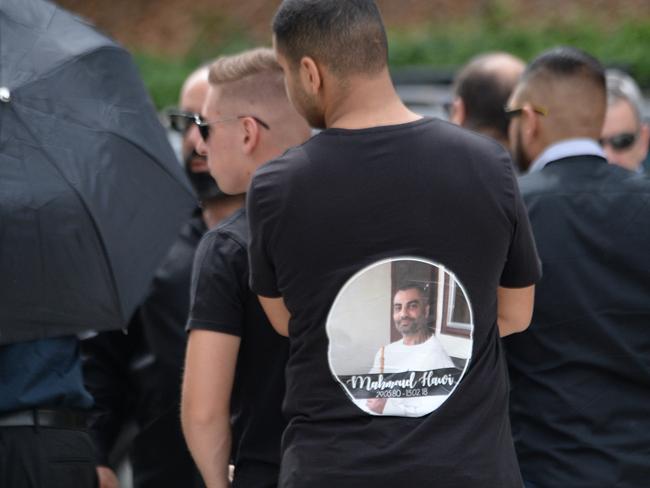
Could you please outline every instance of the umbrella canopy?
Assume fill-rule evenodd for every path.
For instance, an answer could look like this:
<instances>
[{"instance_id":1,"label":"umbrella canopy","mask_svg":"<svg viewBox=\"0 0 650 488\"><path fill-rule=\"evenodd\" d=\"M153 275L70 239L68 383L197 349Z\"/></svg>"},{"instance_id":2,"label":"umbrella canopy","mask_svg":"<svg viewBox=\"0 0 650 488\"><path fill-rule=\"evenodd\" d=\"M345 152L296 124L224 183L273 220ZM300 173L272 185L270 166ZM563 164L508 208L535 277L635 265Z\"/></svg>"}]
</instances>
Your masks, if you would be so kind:
<instances>
[{"instance_id":1,"label":"umbrella canopy","mask_svg":"<svg viewBox=\"0 0 650 488\"><path fill-rule=\"evenodd\" d=\"M104 330L124 327L138 303L142 300L154 271L196 202L129 54L86 22L43 0L0 0L0 344L71 334L86 330Z\"/></svg>"}]
</instances>

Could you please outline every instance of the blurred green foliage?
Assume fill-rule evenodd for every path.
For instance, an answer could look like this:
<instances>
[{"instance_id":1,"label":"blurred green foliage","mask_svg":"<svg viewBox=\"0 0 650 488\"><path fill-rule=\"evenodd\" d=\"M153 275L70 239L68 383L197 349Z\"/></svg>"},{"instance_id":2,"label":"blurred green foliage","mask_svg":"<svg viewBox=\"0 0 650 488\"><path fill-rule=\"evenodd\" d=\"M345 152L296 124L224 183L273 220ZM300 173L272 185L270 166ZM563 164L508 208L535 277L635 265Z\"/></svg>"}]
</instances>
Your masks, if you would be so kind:
<instances>
[{"instance_id":1,"label":"blurred green foliage","mask_svg":"<svg viewBox=\"0 0 650 488\"><path fill-rule=\"evenodd\" d=\"M211 10L201 10L196 12L194 22L196 34L191 48L185 56L177 58L150 53L135 51L134 58L147 88L155 104L159 109L177 104L180 89L185 78L195 69L201 65L221 55L233 54L257 45L246 33L246 29L229 18Z\"/></svg>"},{"instance_id":2,"label":"blurred green foliage","mask_svg":"<svg viewBox=\"0 0 650 488\"><path fill-rule=\"evenodd\" d=\"M510 10L497 1L478 18L470 18L461 22L435 23L411 27L407 30L394 30L389 32L390 46L390 63L393 68L424 66L433 70L452 71L478 53L496 50L510 52L528 60L547 48L559 45L571 45L583 49L599 58L606 66L615 66L628 70L643 87L650 87L650 18L646 16L619 21L614 25L583 12L561 16L550 13L548 17L524 21L515 19ZM174 59L137 52L135 58L154 101L159 108L177 103L178 92L185 77L200 64L219 55L236 52L254 45L244 29L225 18L206 14L199 19L204 28L199 29L195 44L186 57ZM218 37L212 32L220 32Z\"/></svg>"},{"instance_id":3,"label":"blurred green foliage","mask_svg":"<svg viewBox=\"0 0 650 488\"><path fill-rule=\"evenodd\" d=\"M650 87L650 18L631 19L613 26L608 26L583 17L574 17L570 21L559 19L522 23L495 21L488 18L480 22L472 21L457 24L424 26L406 31L391 32L390 64L395 67L426 65L441 69L455 69L478 53L496 50L510 52L528 61L544 50L557 45L571 45L582 49L595 56L607 67L618 67L628 70L642 86Z\"/></svg>"}]
</instances>

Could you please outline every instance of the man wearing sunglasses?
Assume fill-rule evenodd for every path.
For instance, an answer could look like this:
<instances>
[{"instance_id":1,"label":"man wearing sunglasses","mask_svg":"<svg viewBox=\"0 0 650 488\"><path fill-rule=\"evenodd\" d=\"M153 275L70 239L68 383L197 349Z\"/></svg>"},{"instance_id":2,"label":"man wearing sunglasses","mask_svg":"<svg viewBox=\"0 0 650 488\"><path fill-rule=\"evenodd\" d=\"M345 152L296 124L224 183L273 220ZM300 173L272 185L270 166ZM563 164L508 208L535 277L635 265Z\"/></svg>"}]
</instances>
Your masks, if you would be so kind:
<instances>
[{"instance_id":1,"label":"man wearing sunglasses","mask_svg":"<svg viewBox=\"0 0 650 488\"><path fill-rule=\"evenodd\" d=\"M606 74L608 105L600 141L609 162L623 167L631 171L643 172L643 164L648 154L650 138L650 129L642 117L643 100L642 95L635 81L628 75L618 70L608 70Z\"/></svg>"},{"instance_id":2,"label":"man wearing sunglasses","mask_svg":"<svg viewBox=\"0 0 650 488\"><path fill-rule=\"evenodd\" d=\"M130 454L135 488L162 487L178 487L197 488L203 486L200 475L187 450L179 422L180 382L186 342L185 323L188 314L191 269L195 251L203 234L243 205L243 195L232 196L222 193L208 171L206 157L195 150L200 138L195 122L208 93L208 68L204 66L193 72L185 81L181 90L178 109L168 110L166 114L170 129L182 136L181 157L187 174L197 194L200 206L180 231L178 238L157 271L148 295L134 315L127 336L120 331L105 333L86 341L85 379L89 390L95 395L98 414L94 419L91 430L99 453L98 474L101 488L117 487L117 479L109 464L109 454L115 446L118 433L134 418L139 431L131 444Z\"/></svg>"},{"instance_id":3,"label":"man wearing sunglasses","mask_svg":"<svg viewBox=\"0 0 650 488\"><path fill-rule=\"evenodd\" d=\"M284 391L284 369L288 352L288 342L273 331L248 283L248 224L245 210L241 209L203 237L196 254L192 277L190 314L187 324L189 335L183 384L181 418L187 443L208 488L228 487L228 465L232 461L235 465L233 487L272 487L277 485L280 450L280 437L286 424L280 410ZM271 49L255 49L238 55L220 58L210 67L208 96L196 126L202 138L197 147L198 154L207 155L208 168L222 190L234 196L247 192L252 174L262 164L307 139L311 133L307 124L290 105L284 88L282 72Z\"/></svg>"},{"instance_id":4,"label":"man wearing sunglasses","mask_svg":"<svg viewBox=\"0 0 650 488\"><path fill-rule=\"evenodd\" d=\"M576 48L562 47L540 54L526 69L509 102L511 141L520 166L529 172L520 178L520 190L527 206L544 273L537 287L531 326L527 331L504 339L511 378L511 424L526 488L646 486L650 477L648 450L650 390L648 325L650 321L650 179L608 163L598 141L607 107L605 71L597 60Z\"/></svg>"}]
</instances>

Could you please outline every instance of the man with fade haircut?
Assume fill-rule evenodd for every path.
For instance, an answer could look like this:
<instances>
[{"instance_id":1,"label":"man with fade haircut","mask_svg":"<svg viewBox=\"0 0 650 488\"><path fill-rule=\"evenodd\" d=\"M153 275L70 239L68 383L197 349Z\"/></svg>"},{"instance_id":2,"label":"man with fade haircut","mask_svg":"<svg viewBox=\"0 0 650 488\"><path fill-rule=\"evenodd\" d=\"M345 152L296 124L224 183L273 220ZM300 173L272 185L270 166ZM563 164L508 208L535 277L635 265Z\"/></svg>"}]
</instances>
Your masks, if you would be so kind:
<instances>
[{"instance_id":1,"label":"man with fade haircut","mask_svg":"<svg viewBox=\"0 0 650 488\"><path fill-rule=\"evenodd\" d=\"M595 58L575 48L561 47L544 52L529 64L509 103L510 133L521 168L530 170L519 182L527 206L545 274L538 285L531 329L505 341L512 383L511 410L513 432L526 488L585 487L638 487L647 485L650 474L648 443L650 391L648 325L650 321L649 285L650 281L650 180L608 162L598 142L607 106L604 69Z\"/></svg>"},{"instance_id":2,"label":"man with fade haircut","mask_svg":"<svg viewBox=\"0 0 650 488\"><path fill-rule=\"evenodd\" d=\"M273 23L275 49L291 100L312 126L326 129L305 143L261 167L253 178L247 199L250 230L251 283L276 330L290 337L291 351L287 366L284 411L290 421L284 434L280 485L284 487L396 487L404 484L472 488L491 486L522 488L507 413L507 372L498 337L527 328L532 308L534 282L539 278L538 261L507 151L494 142L440 120L423 118L407 109L396 95L387 66L387 41L380 13L372 0L285 0L280 6ZM339 383L328 362L327 318L332 304L346 282L359 271L376 262L408 255L442 264L462 281L474 308L475 323L473 356L464 378L443 405L415 417L372 415L356 405ZM363 342L358 350L375 347Z\"/></svg>"},{"instance_id":3,"label":"man with fade haircut","mask_svg":"<svg viewBox=\"0 0 650 488\"><path fill-rule=\"evenodd\" d=\"M450 121L468 129L476 131L495 139L505 147L509 148L508 135L508 119L503 110L518 80L525 68L525 63L520 59L508 53L502 52L495 52L482 54L473 58L460 70L455 79L453 88L454 99L450 109Z\"/></svg>"},{"instance_id":4,"label":"man with fade haircut","mask_svg":"<svg viewBox=\"0 0 650 488\"><path fill-rule=\"evenodd\" d=\"M273 331L248 283L248 230L245 210L241 209L203 237L195 257L192 280L190 313L187 325L189 336L183 387L181 417L187 443L208 488L229 487L228 467L231 460L235 467L233 487L272 487L277 485L281 435L285 425L281 412L281 404L284 393L284 370L288 349L288 341ZM197 149L200 154L206 154L209 169L223 191L233 195L246 193L254 169L268 160L278 156L291 146L304 142L310 135L309 127L291 106L284 89L282 72L271 49L260 48L236 55L219 58L210 68L210 89L198 127L202 138Z\"/></svg>"},{"instance_id":5,"label":"man with fade haircut","mask_svg":"<svg viewBox=\"0 0 650 488\"><path fill-rule=\"evenodd\" d=\"M638 86L632 77L618 70L607 70L606 75L608 106L601 135L599 140L609 162L640 173L644 171L643 165L648 155L650 140L650 128L643 118L643 97Z\"/></svg>"},{"instance_id":6,"label":"man with fade haircut","mask_svg":"<svg viewBox=\"0 0 650 488\"><path fill-rule=\"evenodd\" d=\"M135 421L137 431L129 450L134 488L196 488L203 487L203 482L186 446L179 419L180 388L187 337L185 325L189 311L189 292L193 259L201 237L211 228L243 206L244 195L232 196L222 193L208 171L206 158L195 150L200 137L195 121L202 108L208 92L208 66L200 66L188 76L181 89L178 108L167 112L169 127L182 137L181 157L186 173L196 192L200 206L182 227L176 240L156 272L147 295L131 318L127 335L120 331L104 332L82 342L84 350L84 382L95 399L94 412L89 426L97 451L99 488L116 488L118 481L112 466L112 455L125 437L119 435Z\"/></svg>"}]
</instances>

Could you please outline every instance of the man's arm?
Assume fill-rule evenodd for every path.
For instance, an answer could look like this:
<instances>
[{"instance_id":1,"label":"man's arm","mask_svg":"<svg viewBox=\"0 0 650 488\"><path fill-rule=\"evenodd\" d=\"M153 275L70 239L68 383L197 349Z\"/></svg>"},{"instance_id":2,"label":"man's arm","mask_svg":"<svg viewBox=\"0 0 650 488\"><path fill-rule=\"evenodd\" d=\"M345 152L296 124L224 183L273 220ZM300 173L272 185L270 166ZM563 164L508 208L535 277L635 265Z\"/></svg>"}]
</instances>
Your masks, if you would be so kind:
<instances>
[{"instance_id":1,"label":"man's arm","mask_svg":"<svg viewBox=\"0 0 650 488\"><path fill-rule=\"evenodd\" d=\"M497 321L501 338L514 333L522 332L528 328L532 317L534 302L534 295L535 285L522 288L512 288L498 287L497 294L497 310L498 316Z\"/></svg>"},{"instance_id":2,"label":"man's arm","mask_svg":"<svg viewBox=\"0 0 650 488\"><path fill-rule=\"evenodd\" d=\"M207 488L225 488L229 486L228 473L231 451L230 403L238 352L240 345L240 337L223 333L204 330L192 330L189 336L182 390L181 419L184 434L190 451L201 473Z\"/></svg>"},{"instance_id":3,"label":"man's arm","mask_svg":"<svg viewBox=\"0 0 650 488\"><path fill-rule=\"evenodd\" d=\"M282 297L276 298L270 298L261 296L257 296L261 305L269 321L278 334L287 337L289 336L289 323L291 315L286 306Z\"/></svg>"}]
</instances>

